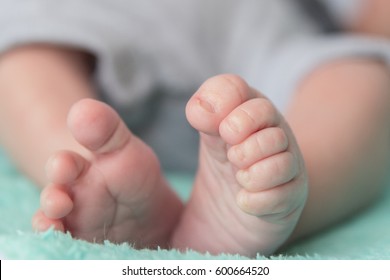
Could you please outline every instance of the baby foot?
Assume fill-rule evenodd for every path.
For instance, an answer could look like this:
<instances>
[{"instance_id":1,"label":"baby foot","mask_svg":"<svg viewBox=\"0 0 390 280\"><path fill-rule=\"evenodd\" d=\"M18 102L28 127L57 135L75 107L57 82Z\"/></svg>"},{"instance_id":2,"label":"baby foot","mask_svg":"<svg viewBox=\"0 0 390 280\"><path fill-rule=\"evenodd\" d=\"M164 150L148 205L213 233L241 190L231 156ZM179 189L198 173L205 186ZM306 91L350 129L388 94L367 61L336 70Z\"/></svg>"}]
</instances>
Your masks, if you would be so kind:
<instances>
[{"instance_id":1,"label":"baby foot","mask_svg":"<svg viewBox=\"0 0 390 280\"><path fill-rule=\"evenodd\" d=\"M106 239L116 242L128 242L133 244L137 247L145 247L166 246L169 240L172 229L176 223L182 207L181 203L168 186L161 173L158 160L150 148L130 132L114 110L103 103L93 100L86 99L74 104L68 116L68 125L76 141L86 148L84 155L70 151L60 151L47 162L47 175L50 182L42 192L41 197L41 208L33 218L33 227L40 231L45 230L52 226L58 230L68 231L75 237L96 242L100 242Z\"/></svg>"},{"instance_id":2,"label":"baby foot","mask_svg":"<svg viewBox=\"0 0 390 280\"><path fill-rule=\"evenodd\" d=\"M307 177L302 157L293 135L284 119L268 99L249 87L241 78L231 75L223 75L212 78L204 83L189 101L186 109L187 117L191 125L201 133L199 167L192 195L173 236L173 246L180 248L191 248L198 251L214 253L237 253L254 257L257 253L270 254L283 244L292 232L299 218L307 197Z\"/></svg>"}]
</instances>

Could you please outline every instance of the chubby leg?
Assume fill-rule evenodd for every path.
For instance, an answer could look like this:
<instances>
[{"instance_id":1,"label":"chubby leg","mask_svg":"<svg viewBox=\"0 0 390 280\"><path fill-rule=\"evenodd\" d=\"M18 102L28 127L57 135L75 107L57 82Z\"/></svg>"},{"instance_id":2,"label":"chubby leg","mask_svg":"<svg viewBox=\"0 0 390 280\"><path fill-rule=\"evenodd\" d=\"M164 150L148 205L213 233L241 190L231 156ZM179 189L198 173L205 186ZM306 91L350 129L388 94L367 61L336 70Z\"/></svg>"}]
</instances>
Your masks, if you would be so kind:
<instances>
[{"instance_id":1,"label":"chubby leg","mask_svg":"<svg viewBox=\"0 0 390 280\"><path fill-rule=\"evenodd\" d=\"M44 230L51 226L63 231L70 231L73 236L91 241L101 242L106 239L116 242L129 242L139 247L146 247L167 246L172 229L175 225L182 209L181 203L171 190L161 173L160 167L156 157L150 148L130 132L114 110L103 103L89 99L84 99L75 104L68 115L68 124L74 139L88 151L85 156L69 151L60 151L50 158L47 164L47 175L50 182L44 189L41 196L41 208L33 218L33 226L38 230Z\"/></svg>"},{"instance_id":2,"label":"chubby leg","mask_svg":"<svg viewBox=\"0 0 390 280\"><path fill-rule=\"evenodd\" d=\"M302 82L295 95L286 114L286 118L294 132L304 157L310 182L309 199L296 229L292 236L292 240L303 237L317 231L357 212L373 201L389 181L390 155L390 70L379 61L364 59L347 59L332 62L317 69Z\"/></svg>"},{"instance_id":3,"label":"chubby leg","mask_svg":"<svg viewBox=\"0 0 390 280\"><path fill-rule=\"evenodd\" d=\"M58 149L64 149L83 152L84 148L74 140L66 126L66 117L71 106L80 99L87 98L96 98L87 64L87 55L78 50L45 45L29 45L16 48L0 55L0 143L2 147L9 155L14 162L25 175L32 179L40 189L47 184L44 169L45 163L50 155Z\"/></svg>"},{"instance_id":4,"label":"chubby leg","mask_svg":"<svg viewBox=\"0 0 390 280\"><path fill-rule=\"evenodd\" d=\"M270 101L249 86L239 77L232 75L222 75L210 79L204 83L187 104L187 117L192 126L199 131L201 137L199 167L192 195L172 240L173 246L184 249L191 248L202 252L219 253L237 253L254 257L258 253L269 254L275 251L289 237L297 222L304 206L307 193L307 179L302 157L293 135L283 117L275 108Z\"/></svg>"}]
</instances>

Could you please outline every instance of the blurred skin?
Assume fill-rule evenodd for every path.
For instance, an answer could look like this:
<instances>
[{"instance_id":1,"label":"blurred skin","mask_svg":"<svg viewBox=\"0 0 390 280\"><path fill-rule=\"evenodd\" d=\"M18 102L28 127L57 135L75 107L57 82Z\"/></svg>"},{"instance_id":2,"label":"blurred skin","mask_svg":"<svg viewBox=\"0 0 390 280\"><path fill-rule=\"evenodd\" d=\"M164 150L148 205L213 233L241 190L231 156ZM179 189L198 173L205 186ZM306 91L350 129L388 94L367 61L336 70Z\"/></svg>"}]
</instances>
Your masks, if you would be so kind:
<instances>
[{"instance_id":1,"label":"blurred skin","mask_svg":"<svg viewBox=\"0 0 390 280\"><path fill-rule=\"evenodd\" d=\"M19 47L2 54L0 58L0 97L1 101L0 108L0 143L6 150L16 163L38 186L43 187L46 183L44 166L50 155L59 149L65 148L85 154L85 150L80 145L76 143L66 127L66 119L70 108L74 103L83 98L95 98L95 93L91 82L87 56L80 51L56 46L37 44Z\"/></svg>"},{"instance_id":2,"label":"blurred skin","mask_svg":"<svg viewBox=\"0 0 390 280\"><path fill-rule=\"evenodd\" d=\"M355 21L351 23L351 26L346 27L354 32L366 34L374 36L390 38L390 1L386 0L363 0L362 7Z\"/></svg>"},{"instance_id":3,"label":"blurred skin","mask_svg":"<svg viewBox=\"0 0 390 280\"><path fill-rule=\"evenodd\" d=\"M390 86L389 76L390 72L387 66L378 61L360 60L331 63L315 71L303 83L290 107L287 113L287 118L297 137L305 157L311 187L308 202L291 240L304 236L308 233L317 231L328 224L332 224L364 207L376 198L390 179L387 173L390 164L388 123L390 119L388 115ZM344 28L348 31L390 40L390 0L363 0L361 9L354 22ZM322 104L315 113L306 118L306 124L301 120L305 118L305 105L312 98L318 104ZM311 124L317 127L321 122L326 131L335 131L322 137L321 141L315 141L316 128L312 130ZM332 110L336 110L339 114L326 114L326 105L330 103L334 99ZM315 157L332 158L332 154L336 158L332 161L317 161ZM330 155L320 154L326 152L333 142L335 148ZM351 113L349 118L350 124L339 122L348 118L338 118L345 113L346 117ZM342 131L347 127L350 134L349 142L342 142L348 138ZM347 165L342 163L343 159L350 158L351 164ZM300 131L306 135L300 140ZM368 170L371 170L371 176L366 177ZM380 164L373 168L369 166L373 164ZM360 109L355 110L350 106L355 106ZM351 175L342 177L341 173ZM362 137L360 141L356 141L357 137ZM354 157L358 162L352 163ZM342 196L334 196L337 192ZM375 141L377 146L372 146ZM348 180L343 182L343 177ZM329 163L335 164L330 167ZM332 205L331 209L327 205Z\"/></svg>"},{"instance_id":4,"label":"blurred skin","mask_svg":"<svg viewBox=\"0 0 390 280\"><path fill-rule=\"evenodd\" d=\"M309 176L309 198L298 225L292 239L301 237L335 223L369 205L381 192L389 180L388 171L390 167L390 124L390 70L380 62L361 59L347 59L327 64L316 70L304 80L289 108L286 115L287 120L294 132L303 154Z\"/></svg>"}]
</instances>

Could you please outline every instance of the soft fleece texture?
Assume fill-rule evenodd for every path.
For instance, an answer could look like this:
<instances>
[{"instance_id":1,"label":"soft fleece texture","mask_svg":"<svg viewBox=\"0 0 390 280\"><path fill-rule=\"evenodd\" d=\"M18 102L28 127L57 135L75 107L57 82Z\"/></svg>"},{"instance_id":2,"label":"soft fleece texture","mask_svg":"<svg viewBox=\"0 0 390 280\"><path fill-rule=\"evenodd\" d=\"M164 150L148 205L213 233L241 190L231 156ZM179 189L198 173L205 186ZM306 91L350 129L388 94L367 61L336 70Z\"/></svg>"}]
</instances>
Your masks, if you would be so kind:
<instances>
[{"instance_id":1,"label":"soft fleece texture","mask_svg":"<svg viewBox=\"0 0 390 280\"><path fill-rule=\"evenodd\" d=\"M173 250L136 250L129 244L114 244L107 241L103 244L94 244L74 239L68 234L59 233L52 230L39 234L32 231L30 223L31 217L39 203L39 192L33 185L10 164L4 154L0 152L0 259L104 259L108 260L161 259L246 259L245 257L234 255L225 255L213 256L190 251L183 253ZM294 245L287 249L271 257L271 259L295 260L316 259L390 259L390 187L377 202L365 211L346 221L326 231ZM169 176L173 185L183 199L188 197L191 181L190 177L176 174ZM256 259L266 259L263 255L258 255Z\"/></svg>"}]
</instances>

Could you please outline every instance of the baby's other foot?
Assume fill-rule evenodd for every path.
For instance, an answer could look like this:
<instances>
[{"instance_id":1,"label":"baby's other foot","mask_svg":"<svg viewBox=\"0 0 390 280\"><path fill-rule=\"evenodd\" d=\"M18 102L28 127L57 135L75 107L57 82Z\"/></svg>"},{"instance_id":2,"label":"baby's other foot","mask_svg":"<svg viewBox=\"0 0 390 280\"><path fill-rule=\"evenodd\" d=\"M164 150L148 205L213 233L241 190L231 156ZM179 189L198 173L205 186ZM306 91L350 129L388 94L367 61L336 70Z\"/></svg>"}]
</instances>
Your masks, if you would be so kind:
<instances>
[{"instance_id":1,"label":"baby's other foot","mask_svg":"<svg viewBox=\"0 0 390 280\"><path fill-rule=\"evenodd\" d=\"M33 227L40 231L53 227L62 231L68 231L75 237L96 242L101 242L106 239L115 242L128 242L133 244L137 247L147 247L166 246L173 228L176 223L182 208L181 202L172 192L161 173L159 163L155 155L150 148L130 132L114 110L105 104L94 100L86 99L74 104L68 116L68 125L76 141L86 148L84 155L70 151L60 151L51 157L47 164L47 175L50 183L43 190L41 196L41 207L33 219Z\"/></svg>"},{"instance_id":2,"label":"baby's other foot","mask_svg":"<svg viewBox=\"0 0 390 280\"><path fill-rule=\"evenodd\" d=\"M232 75L222 75L210 79L203 84L190 100L186 108L187 117L192 126L201 133L199 167L192 195L173 237L173 246L184 249L191 248L202 252L219 253L237 253L253 257L258 253L271 254L286 241L292 232L299 218L307 197L307 178L302 156L292 132L283 118L270 101L249 86L239 77Z\"/></svg>"}]
</instances>

